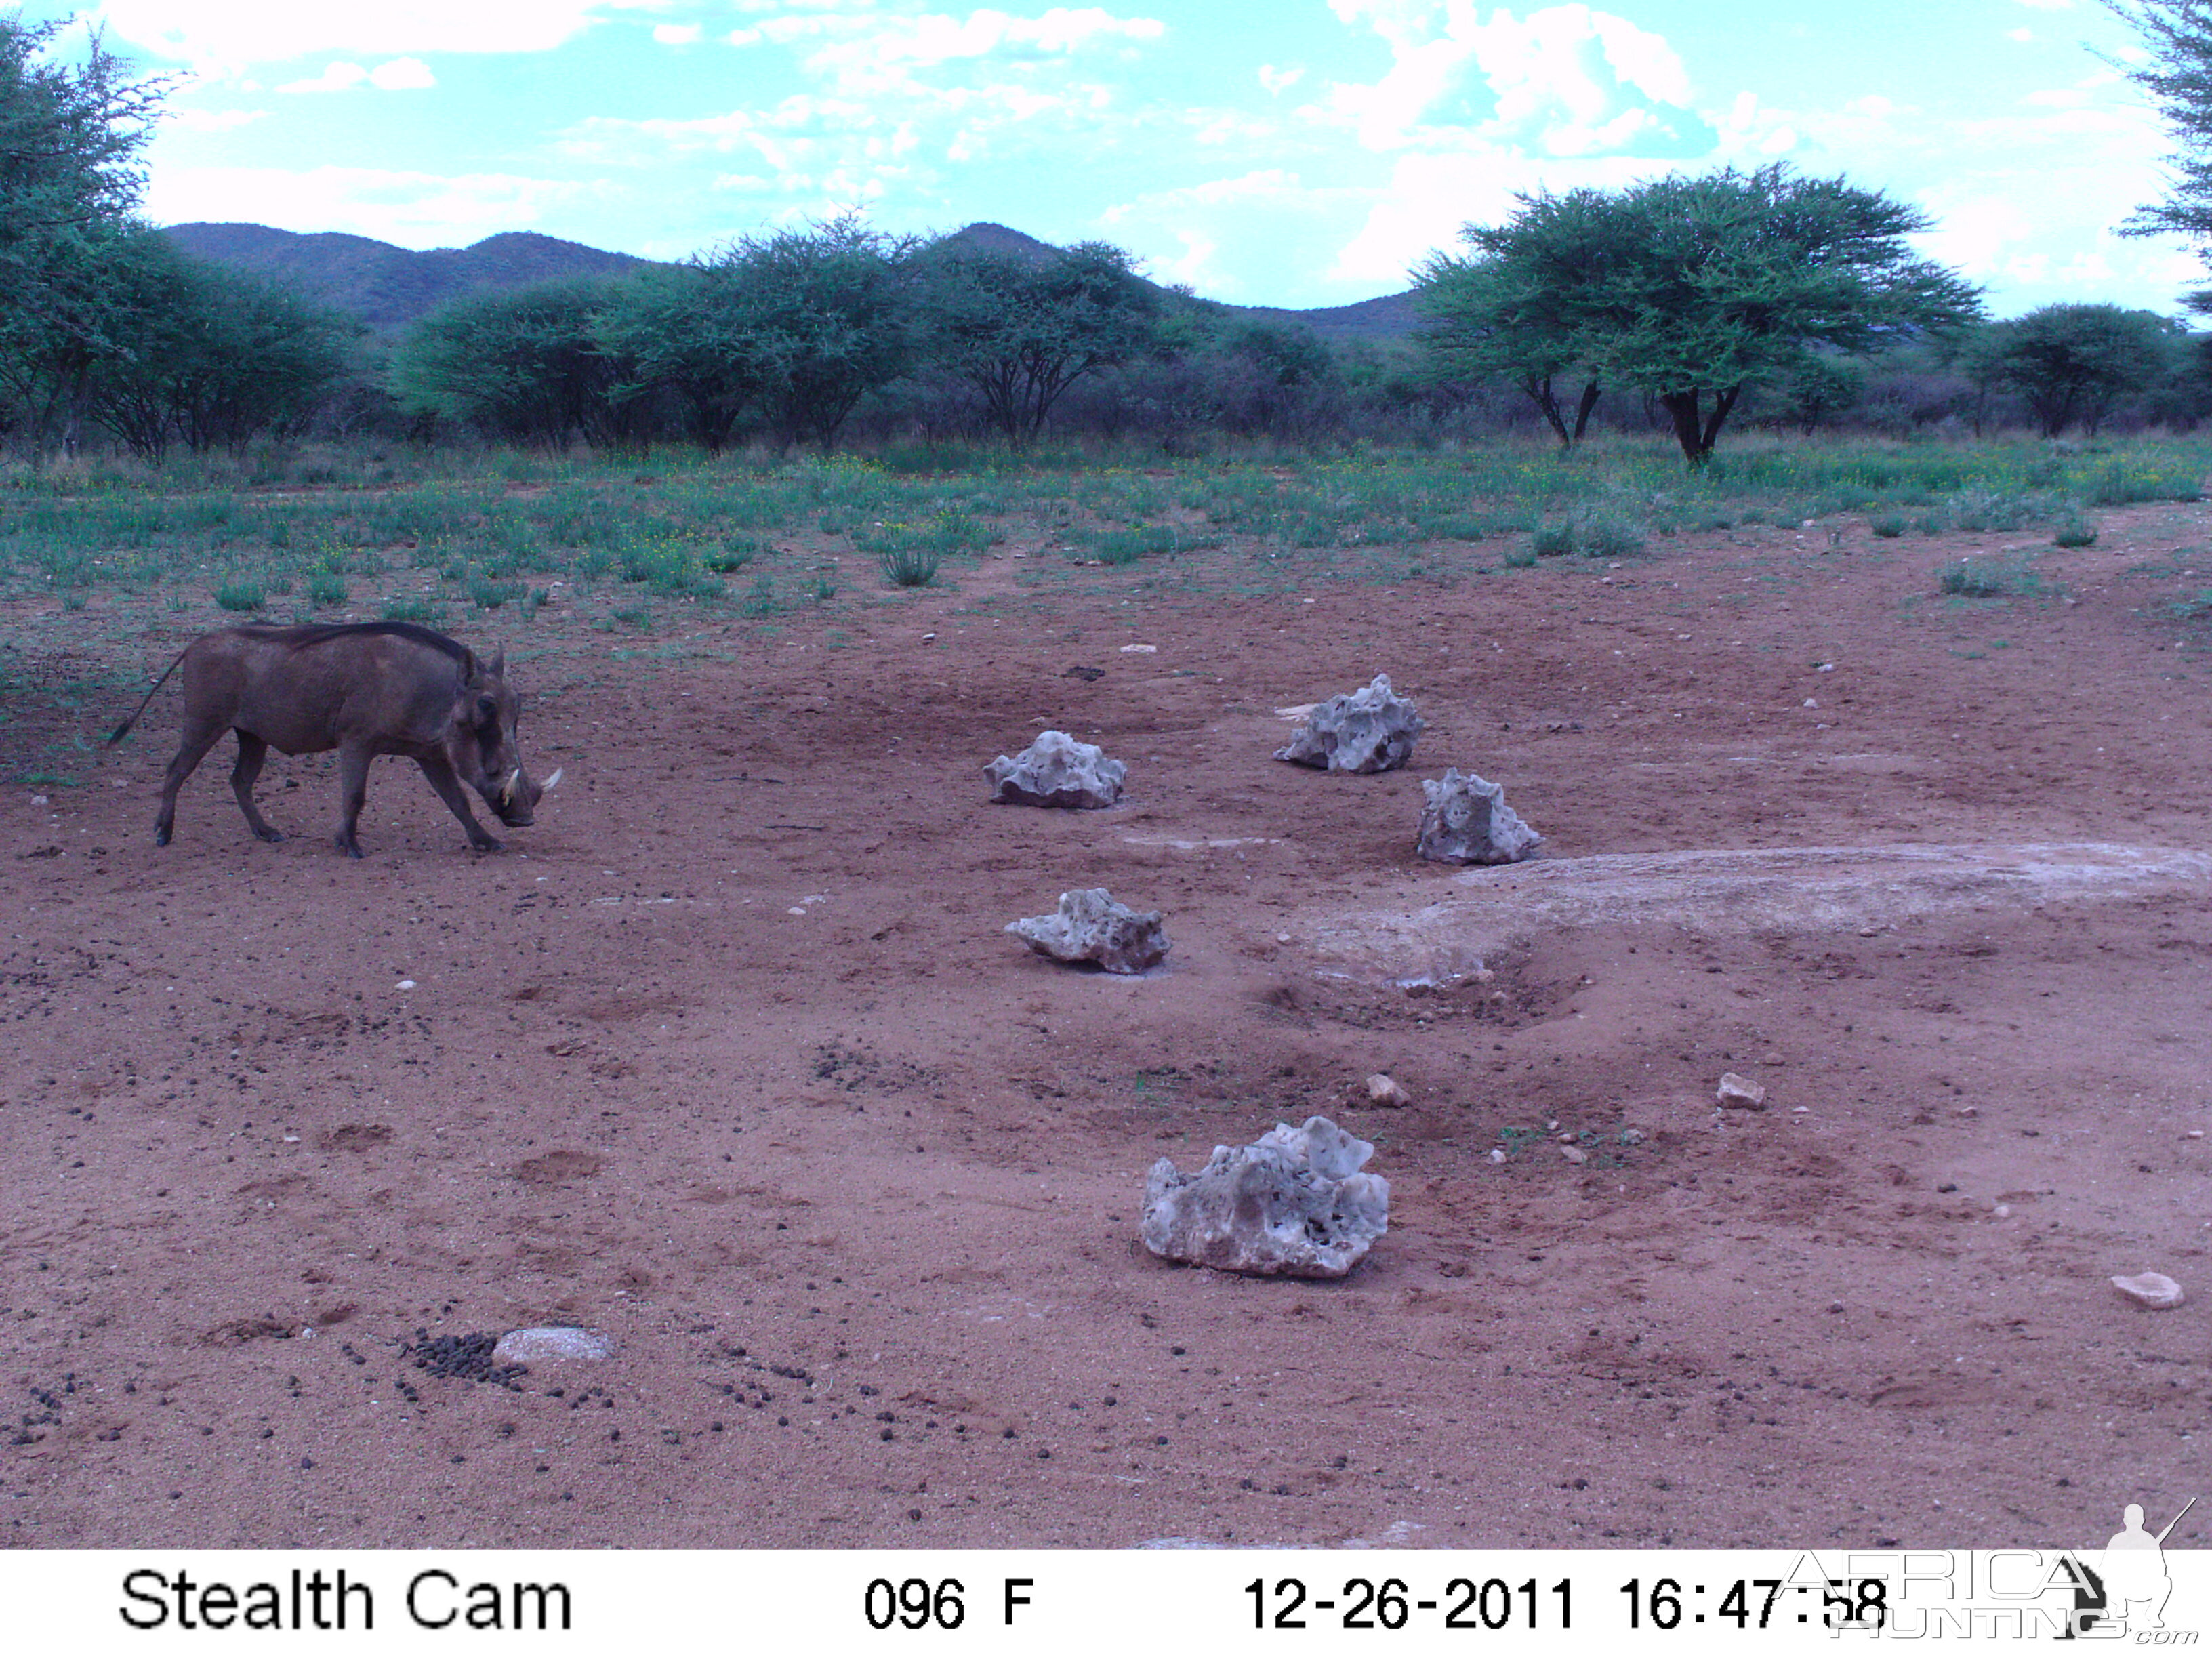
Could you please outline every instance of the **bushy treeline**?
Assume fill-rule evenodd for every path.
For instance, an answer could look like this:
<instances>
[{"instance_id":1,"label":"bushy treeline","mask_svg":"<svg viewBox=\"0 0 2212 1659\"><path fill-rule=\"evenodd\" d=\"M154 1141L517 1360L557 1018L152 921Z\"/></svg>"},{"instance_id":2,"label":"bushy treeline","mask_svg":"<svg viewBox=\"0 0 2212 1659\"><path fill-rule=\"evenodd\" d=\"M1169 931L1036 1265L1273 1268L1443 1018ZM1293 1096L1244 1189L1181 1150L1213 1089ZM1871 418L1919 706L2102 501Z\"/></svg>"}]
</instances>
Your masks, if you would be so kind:
<instances>
[{"instance_id":1,"label":"bushy treeline","mask_svg":"<svg viewBox=\"0 0 2212 1659\"><path fill-rule=\"evenodd\" d=\"M96 40L76 66L52 61L55 27L0 15L0 441L33 460L107 442L156 462L172 447L242 449L260 439L354 432L627 451L660 442L830 448L857 440L994 441L1024 448L1050 429L1190 454L1226 437L1308 444L1474 441L1523 425L1572 444L1594 429L1671 432L1698 467L1728 422L1876 431L2191 428L2212 409L2202 342L2174 320L2106 305L2052 306L2012 322L1987 323L1972 286L1913 255L1905 239L1926 217L1875 192L1775 167L1526 198L1511 222L1465 229L1466 256L1435 255L1416 277L1425 325L1413 339L1336 341L1145 282L1125 252L1100 242L1058 250L964 234L933 240L885 234L850 216L745 237L673 267L470 295L384 343L356 320L275 283L192 259L135 217L144 182L139 159L164 82L131 79Z\"/></svg>"}]
</instances>

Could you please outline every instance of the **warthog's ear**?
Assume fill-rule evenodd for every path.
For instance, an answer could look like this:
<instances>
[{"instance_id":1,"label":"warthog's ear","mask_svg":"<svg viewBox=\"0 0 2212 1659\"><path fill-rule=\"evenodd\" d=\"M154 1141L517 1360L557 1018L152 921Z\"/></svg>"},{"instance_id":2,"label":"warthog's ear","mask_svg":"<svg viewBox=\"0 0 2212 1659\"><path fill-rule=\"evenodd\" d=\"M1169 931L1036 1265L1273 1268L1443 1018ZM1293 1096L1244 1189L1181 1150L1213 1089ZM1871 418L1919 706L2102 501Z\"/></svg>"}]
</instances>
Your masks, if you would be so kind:
<instances>
[{"instance_id":1,"label":"warthog's ear","mask_svg":"<svg viewBox=\"0 0 2212 1659\"><path fill-rule=\"evenodd\" d=\"M485 671L489 677L495 678L503 678L504 666L504 650L502 647L495 654Z\"/></svg>"}]
</instances>

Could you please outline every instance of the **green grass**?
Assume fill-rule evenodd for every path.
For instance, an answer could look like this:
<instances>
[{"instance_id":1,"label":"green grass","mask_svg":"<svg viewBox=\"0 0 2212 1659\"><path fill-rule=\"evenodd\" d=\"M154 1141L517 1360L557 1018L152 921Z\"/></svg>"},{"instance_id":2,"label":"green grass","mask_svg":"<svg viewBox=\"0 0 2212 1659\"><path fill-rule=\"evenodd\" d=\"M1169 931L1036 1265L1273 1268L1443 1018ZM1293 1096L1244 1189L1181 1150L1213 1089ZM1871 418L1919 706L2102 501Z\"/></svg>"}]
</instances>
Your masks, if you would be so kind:
<instances>
[{"instance_id":1,"label":"green grass","mask_svg":"<svg viewBox=\"0 0 2212 1659\"><path fill-rule=\"evenodd\" d=\"M2062 591L2018 555L1970 557L1943 566L1937 575L1940 592L1956 597L1983 599L2057 597Z\"/></svg>"},{"instance_id":2,"label":"green grass","mask_svg":"<svg viewBox=\"0 0 2212 1659\"><path fill-rule=\"evenodd\" d=\"M1018 455L992 447L895 444L876 457L781 458L656 450L648 477L631 460L351 445L246 457L178 457L161 471L112 460L0 470L0 597L79 606L96 596L136 596L156 610L203 608L219 588L264 613L286 592L324 612L402 586L409 613L537 615L533 594L562 596L541 623L605 613L615 589L642 595L665 627L694 607L764 617L793 603L844 607L881 599L818 574L824 525L878 563L890 584L927 583L1000 544L1066 549L1075 566L1036 559L1016 568L1020 581L1170 593L1282 589L1318 582L1480 579L1462 552L1430 551L1440 544L1499 541L1489 568L1571 553L1613 561L1716 530L1863 517L1876 538L2039 528L2061 544L2101 506L2196 498L2212 463L2212 437L2115 440L2069 449L2037 442L1794 441L1743 431L1694 477L1664 440L1601 438L1567 455L1534 441L1310 454L1217 444L1207 457L1166 460L1152 447L1095 453L1048 441Z\"/></svg>"}]
</instances>

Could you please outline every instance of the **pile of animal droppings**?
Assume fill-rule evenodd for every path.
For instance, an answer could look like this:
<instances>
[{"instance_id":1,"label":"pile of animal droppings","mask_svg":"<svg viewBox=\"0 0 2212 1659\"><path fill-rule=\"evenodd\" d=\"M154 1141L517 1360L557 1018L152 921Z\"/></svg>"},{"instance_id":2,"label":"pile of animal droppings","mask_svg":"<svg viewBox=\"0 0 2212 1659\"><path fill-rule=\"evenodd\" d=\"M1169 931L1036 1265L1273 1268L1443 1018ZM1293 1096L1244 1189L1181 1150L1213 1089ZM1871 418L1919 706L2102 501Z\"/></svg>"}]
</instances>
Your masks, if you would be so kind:
<instances>
[{"instance_id":1,"label":"pile of animal droppings","mask_svg":"<svg viewBox=\"0 0 2212 1659\"><path fill-rule=\"evenodd\" d=\"M418 1328L415 1342L404 1345L400 1352L433 1376L514 1387L514 1379L526 1373L528 1367L519 1364L500 1365L494 1362L494 1352L500 1337L495 1332L432 1337Z\"/></svg>"}]
</instances>

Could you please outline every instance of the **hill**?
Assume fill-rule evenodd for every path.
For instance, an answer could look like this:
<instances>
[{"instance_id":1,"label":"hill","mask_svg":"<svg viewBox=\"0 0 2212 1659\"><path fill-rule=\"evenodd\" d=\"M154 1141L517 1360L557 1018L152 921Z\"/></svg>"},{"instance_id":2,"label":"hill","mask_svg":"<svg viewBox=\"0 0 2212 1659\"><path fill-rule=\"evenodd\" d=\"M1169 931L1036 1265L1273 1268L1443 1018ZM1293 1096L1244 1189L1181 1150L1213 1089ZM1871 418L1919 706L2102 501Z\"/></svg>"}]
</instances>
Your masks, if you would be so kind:
<instances>
[{"instance_id":1,"label":"hill","mask_svg":"<svg viewBox=\"0 0 2212 1659\"><path fill-rule=\"evenodd\" d=\"M621 275L653 262L532 233L505 233L459 249L409 250L368 238L336 233L302 234L253 224L194 222L169 227L165 233L185 252L201 258L292 279L308 292L357 315L377 330L398 330L453 297L478 289L507 288L566 277ZM1333 341L1403 339L1420 321L1409 291L1344 306L1303 310L1203 302L1218 312L1267 324L1309 327ZM1051 245L1003 225L981 221L951 234L945 240L995 253L1042 260L1055 251Z\"/></svg>"},{"instance_id":2,"label":"hill","mask_svg":"<svg viewBox=\"0 0 2212 1659\"><path fill-rule=\"evenodd\" d=\"M333 233L301 234L252 224L188 223L168 228L166 234L185 252L201 258L293 280L304 289L361 318L380 331L402 327L453 297L478 289L507 288L565 277L617 275L645 266L649 261L527 232L495 234L467 247L413 251L360 236Z\"/></svg>"}]
</instances>

